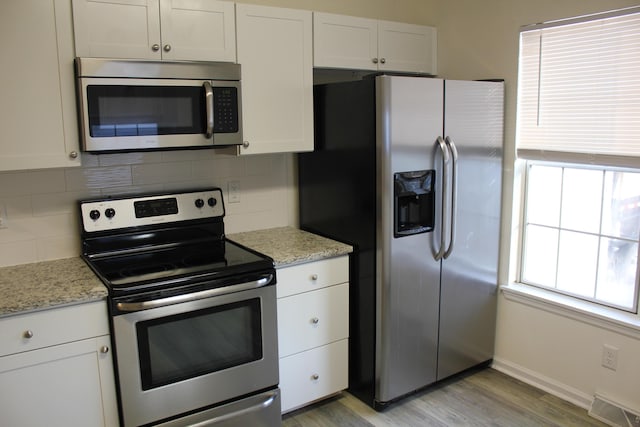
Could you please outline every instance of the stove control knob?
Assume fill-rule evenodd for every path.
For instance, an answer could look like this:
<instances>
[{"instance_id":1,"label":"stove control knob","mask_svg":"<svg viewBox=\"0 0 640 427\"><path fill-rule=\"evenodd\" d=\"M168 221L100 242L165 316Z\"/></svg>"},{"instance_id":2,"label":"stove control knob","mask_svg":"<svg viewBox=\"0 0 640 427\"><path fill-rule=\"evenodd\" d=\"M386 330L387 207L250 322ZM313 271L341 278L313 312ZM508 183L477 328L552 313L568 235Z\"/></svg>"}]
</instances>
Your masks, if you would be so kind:
<instances>
[{"instance_id":1,"label":"stove control knob","mask_svg":"<svg viewBox=\"0 0 640 427\"><path fill-rule=\"evenodd\" d=\"M217 202L217 201L214 197L210 197L208 200L208 204L211 208L212 207L216 206Z\"/></svg>"},{"instance_id":2,"label":"stove control knob","mask_svg":"<svg viewBox=\"0 0 640 427\"><path fill-rule=\"evenodd\" d=\"M198 208L202 208L204 206L204 202L201 198L197 198L195 202L195 206Z\"/></svg>"},{"instance_id":3,"label":"stove control knob","mask_svg":"<svg viewBox=\"0 0 640 427\"><path fill-rule=\"evenodd\" d=\"M100 217L100 212L97 210L91 210L89 214L89 217L93 220L95 221L99 219Z\"/></svg>"},{"instance_id":4,"label":"stove control knob","mask_svg":"<svg viewBox=\"0 0 640 427\"><path fill-rule=\"evenodd\" d=\"M105 211L105 216L110 219L111 219L115 216L116 212L113 208L107 208Z\"/></svg>"}]
</instances>

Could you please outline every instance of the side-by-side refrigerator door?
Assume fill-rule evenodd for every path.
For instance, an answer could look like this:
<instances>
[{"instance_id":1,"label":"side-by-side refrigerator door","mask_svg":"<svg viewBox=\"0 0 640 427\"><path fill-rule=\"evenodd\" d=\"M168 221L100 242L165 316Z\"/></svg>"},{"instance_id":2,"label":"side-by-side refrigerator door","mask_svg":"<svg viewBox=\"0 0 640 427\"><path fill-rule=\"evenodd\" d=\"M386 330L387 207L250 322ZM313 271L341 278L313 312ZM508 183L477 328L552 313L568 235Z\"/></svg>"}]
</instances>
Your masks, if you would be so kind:
<instances>
[{"instance_id":1,"label":"side-by-side refrigerator door","mask_svg":"<svg viewBox=\"0 0 640 427\"><path fill-rule=\"evenodd\" d=\"M433 258L434 225L439 219L437 213L440 208L437 195L438 173L434 169L434 144L442 129L442 103L443 81L439 79L382 76L377 78L377 143L380 220L378 224L378 264L377 268L378 298L377 362L376 402L383 404L436 381L438 328L440 263Z\"/></svg>"},{"instance_id":2,"label":"side-by-side refrigerator door","mask_svg":"<svg viewBox=\"0 0 640 427\"><path fill-rule=\"evenodd\" d=\"M449 215L453 215L448 225L453 241L448 238L447 251L442 266L438 368L438 380L493 359L496 307L498 255L500 223L503 129L503 108L504 86L502 82L447 81L445 83L445 130L444 135L447 145L455 147L458 155L452 191L456 196L454 210L448 209Z\"/></svg>"}]
</instances>

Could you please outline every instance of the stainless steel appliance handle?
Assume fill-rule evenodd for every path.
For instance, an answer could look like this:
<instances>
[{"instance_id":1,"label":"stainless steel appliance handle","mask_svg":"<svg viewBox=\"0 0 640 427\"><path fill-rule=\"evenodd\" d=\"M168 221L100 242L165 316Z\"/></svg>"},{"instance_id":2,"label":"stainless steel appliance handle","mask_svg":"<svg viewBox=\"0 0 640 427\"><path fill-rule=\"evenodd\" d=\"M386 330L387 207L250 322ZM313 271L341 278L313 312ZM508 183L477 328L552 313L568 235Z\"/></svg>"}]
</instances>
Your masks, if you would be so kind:
<instances>
[{"instance_id":1,"label":"stainless steel appliance handle","mask_svg":"<svg viewBox=\"0 0 640 427\"><path fill-rule=\"evenodd\" d=\"M442 181L441 204L441 229L440 246L437 253L434 255L435 261L441 260L445 253L446 239L446 224L447 222L445 217L446 209L446 199L449 192L448 189L448 181L447 177L448 173L448 166L450 158L449 151L443 138L439 136L437 142L442 152L443 157L442 164Z\"/></svg>"},{"instance_id":2,"label":"stainless steel appliance handle","mask_svg":"<svg viewBox=\"0 0 640 427\"><path fill-rule=\"evenodd\" d=\"M457 169L458 153L454 141L447 135L445 142L451 153L452 162L451 177L451 204L450 227L450 239L448 247L443 256L445 260L449 257L453 250L456 232L457 200Z\"/></svg>"},{"instance_id":3,"label":"stainless steel appliance handle","mask_svg":"<svg viewBox=\"0 0 640 427\"><path fill-rule=\"evenodd\" d=\"M203 84L205 91L205 96L206 114L207 122L206 135L205 135L207 139L212 138L213 134L214 122L214 113L213 90L210 82L206 81Z\"/></svg>"},{"instance_id":4,"label":"stainless steel appliance handle","mask_svg":"<svg viewBox=\"0 0 640 427\"><path fill-rule=\"evenodd\" d=\"M257 411L270 406L274 403L278 395L278 391L273 391L275 392L268 393L262 401L256 404L246 408L241 409L241 410L219 416L200 422L191 425L191 427L204 427L214 425L226 420L244 415L254 411Z\"/></svg>"},{"instance_id":5,"label":"stainless steel appliance handle","mask_svg":"<svg viewBox=\"0 0 640 427\"><path fill-rule=\"evenodd\" d=\"M211 297L217 296L258 288L265 286L271 282L273 278L273 274L269 274L263 276L258 280L217 288L205 290L187 294L179 295L153 300L137 302L121 302L116 304L117 309L123 312L132 312L155 308L181 303L189 302Z\"/></svg>"}]
</instances>

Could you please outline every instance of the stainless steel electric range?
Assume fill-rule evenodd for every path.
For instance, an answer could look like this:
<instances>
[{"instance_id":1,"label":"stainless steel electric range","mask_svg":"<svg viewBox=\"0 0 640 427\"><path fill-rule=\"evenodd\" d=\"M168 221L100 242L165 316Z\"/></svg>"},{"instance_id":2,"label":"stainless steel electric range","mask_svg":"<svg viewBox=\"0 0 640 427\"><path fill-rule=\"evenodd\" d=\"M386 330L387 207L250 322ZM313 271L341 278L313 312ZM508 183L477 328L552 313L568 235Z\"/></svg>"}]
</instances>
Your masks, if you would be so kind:
<instances>
[{"instance_id":1,"label":"stainless steel electric range","mask_svg":"<svg viewBox=\"0 0 640 427\"><path fill-rule=\"evenodd\" d=\"M272 259L225 238L223 220L225 213L222 191L217 187L200 190L85 200L79 202L83 258L108 288L111 323L121 422L124 427L157 425L168 426L202 425L211 426L281 426L278 368L275 271Z\"/></svg>"}]
</instances>

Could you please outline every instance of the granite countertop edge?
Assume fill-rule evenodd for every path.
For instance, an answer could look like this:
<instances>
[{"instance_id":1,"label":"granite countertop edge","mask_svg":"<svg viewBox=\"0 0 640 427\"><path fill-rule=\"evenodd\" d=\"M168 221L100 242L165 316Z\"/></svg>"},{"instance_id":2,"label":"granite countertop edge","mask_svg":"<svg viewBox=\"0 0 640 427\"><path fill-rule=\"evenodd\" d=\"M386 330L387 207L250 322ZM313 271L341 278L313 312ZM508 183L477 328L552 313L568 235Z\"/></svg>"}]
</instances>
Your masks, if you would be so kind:
<instances>
[{"instance_id":1,"label":"granite countertop edge","mask_svg":"<svg viewBox=\"0 0 640 427\"><path fill-rule=\"evenodd\" d=\"M0 267L0 318L60 307L103 300L108 296L108 290L81 257L70 258L4 267ZM227 235L229 239L271 257L278 268L335 257L346 255L354 251L351 246L292 227L279 227L268 229L235 233Z\"/></svg>"},{"instance_id":2,"label":"granite countertop edge","mask_svg":"<svg viewBox=\"0 0 640 427\"><path fill-rule=\"evenodd\" d=\"M228 234L227 238L242 245L255 250L272 258L276 268L280 268L330 258L346 255L354 251L352 246L305 231L292 227L279 227L267 229Z\"/></svg>"}]
</instances>

